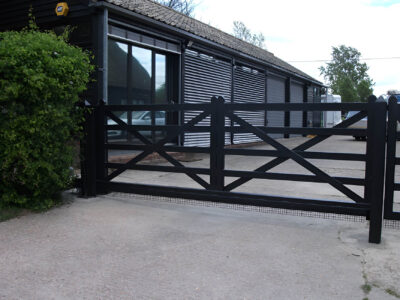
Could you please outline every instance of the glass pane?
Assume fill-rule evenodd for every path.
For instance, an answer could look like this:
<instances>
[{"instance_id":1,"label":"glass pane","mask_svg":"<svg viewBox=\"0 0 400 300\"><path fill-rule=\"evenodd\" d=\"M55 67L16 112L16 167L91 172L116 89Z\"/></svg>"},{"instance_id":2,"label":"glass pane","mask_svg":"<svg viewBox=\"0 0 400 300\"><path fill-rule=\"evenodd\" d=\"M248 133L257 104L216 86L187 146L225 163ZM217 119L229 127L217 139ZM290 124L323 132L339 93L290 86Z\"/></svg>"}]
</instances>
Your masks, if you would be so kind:
<instances>
[{"instance_id":1,"label":"glass pane","mask_svg":"<svg viewBox=\"0 0 400 300\"><path fill-rule=\"evenodd\" d=\"M166 104L168 101L167 97L166 80L166 56L161 54L156 54L155 60L156 64L155 69L155 104ZM155 114L155 125L165 125L166 123L165 111L156 111ZM165 137L166 132L162 131L156 131L155 134L156 142L160 139Z\"/></svg>"},{"instance_id":2,"label":"glass pane","mask_svg":"<svg viewBox=\"0 0 400 300\"><path fill-rule=\"evenodd\" d=\"M120 128L114 128L112 129L108 129L107 132L108 142L112 143L113 142L121 141L126 140L127 135L126 131ZM113 114L119 118L122 122L127 123L127 112L125 111L113 111ZM110 118L107 118L107 125L117 126L119 124Z\"/></svg>"},{"instance_id":3,"label":"glass pane","mask_svg":"<svg viewBox=\"0 0 400 300\"><path fill-rule=\"evenodd\" d=\"M152 51L150 50L132 46L132 81L131 83L132 89L131 93L133 102L132 104L150 104L151 100L151 84L152 62Z\"/></svg>"},{"instance_id":4,"label":"glass pane","mask_svg":"<svg viewBox=\"0 0 400 300\"><path fill-rule=\"evenodd\" d=\"M123 43L117 42L109 39L108 44L108 104L127 104L127 69L128 49L128 45Z\"/></svg>"},{"instance_id":5,"label":"glass pane","mask_svg":"<svg viewBox=\"0 0 400 300\"><path fill-rule=\"evenodd\" d=\"M159 104L163 104L167 103L166 86L166 59L165 55L157 54L156 55L156 65L155 72L156 70L155 79L155 103Z\"/></svg>"}]
</instances>

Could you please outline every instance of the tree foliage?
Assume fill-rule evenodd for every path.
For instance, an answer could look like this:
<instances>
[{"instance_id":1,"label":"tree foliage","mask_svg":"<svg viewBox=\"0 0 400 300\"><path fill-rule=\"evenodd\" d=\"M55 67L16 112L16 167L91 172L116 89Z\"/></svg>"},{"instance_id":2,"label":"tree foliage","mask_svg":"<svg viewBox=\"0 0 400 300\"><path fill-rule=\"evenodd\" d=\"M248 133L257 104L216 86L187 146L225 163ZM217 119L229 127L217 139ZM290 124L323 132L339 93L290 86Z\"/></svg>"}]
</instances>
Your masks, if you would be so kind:
<instances>
[{"instance_id":1,"label":"tree foliage","mask_svg":"<svg viewBox=\"0 0 400 300\"><path fill-rule=\"evenodd\" d=\"M69 45L66 41L68 34L58 36L53 32L41 32L31 24L30 28L19 31L0 32L0 206L16 206L34 209L43 209L53 206L58 193L68 187L73 179L70 170L74 155L73 137L78 135L83 116L82 111L76 105L79 100L79 94L86 89L93 68L90 63L90 55L79 48Z\"/></svg>"},{"instance_id":2,"label":"tree foliage","mask_svg":"<svg viewBox=\"0 0 400 300\"><path fill-rule=\"evenodd\" d=\"M194 0L157 0L160 4L164 5L184 14L188 16L193 17L194 15L194 10L196 6L194 2Z\"/></svg>"},{"instance_id":3,"label":"tree foliage","mask_svg":"<svg viewBox=\"0 0 400 300\"><path fill-rule=\"evenodd\" d=\"M261 33L252 33L250 29L246 27L246 26L243 22L239 21L234 21L233 24L233 35L238 38L243 40L256 46L265 49L265 38L263 34Z\"/></svg>"},{"instance_id":4,"label":"tree foliage","mask_svg":"<svg viewBox=\"0 0 400 300\"><path fill-rule=\"evenodd\" d=\"M320 68L321 75L326 79L333 94L339 94L342 98L342 102L359 102L357 101L365 102L369 96L373 93L373 86L374 84L367 72L369 68L366 63L361 63L360 60L361 54L357 49L343 45L336 47L332 47L332 61L327 63L326 67L322 66Z\"/></svg>"}]
</instances>

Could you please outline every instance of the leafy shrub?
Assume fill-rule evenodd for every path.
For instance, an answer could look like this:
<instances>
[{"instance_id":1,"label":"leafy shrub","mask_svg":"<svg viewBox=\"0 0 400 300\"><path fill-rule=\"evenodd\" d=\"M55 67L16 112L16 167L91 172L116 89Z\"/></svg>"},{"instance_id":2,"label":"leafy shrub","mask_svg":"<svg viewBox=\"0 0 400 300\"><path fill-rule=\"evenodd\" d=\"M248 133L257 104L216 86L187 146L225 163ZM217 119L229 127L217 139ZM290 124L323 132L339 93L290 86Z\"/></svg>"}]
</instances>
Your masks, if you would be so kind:
<instances>
[{"instance_id":1,"label":"leafy shrub","mask_svg":"<svg viewBox=\"0 0 400 300\"><path fill-rule=\"evenodd\" d=\"M79 100L79 94L85 90L93 70L88 53L67 43L68 31L61 37L50 31L42 32L33 25L19 32L11 31L0 33L0 206L15 206L33 209L44 209L53 206L60 192L68 187L73 179L69 168L72 164L74 153L72 140L80 132L83 115L82 109L76 105Z\"/></svg>"}]
</instances>

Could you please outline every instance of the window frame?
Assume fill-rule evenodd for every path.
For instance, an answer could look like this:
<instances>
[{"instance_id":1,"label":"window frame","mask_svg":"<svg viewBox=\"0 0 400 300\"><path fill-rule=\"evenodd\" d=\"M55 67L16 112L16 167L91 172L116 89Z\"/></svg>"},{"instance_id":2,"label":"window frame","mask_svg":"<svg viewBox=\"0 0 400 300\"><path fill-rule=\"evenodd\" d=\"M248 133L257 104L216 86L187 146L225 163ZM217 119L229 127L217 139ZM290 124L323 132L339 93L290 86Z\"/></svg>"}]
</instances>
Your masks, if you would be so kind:
<instances>
[{"instance_id":1,"label":"window frame","mask_svg":"<svg viewBox=\"0 0 400 300\"><path fill-rule=\"evenodd\" d=\"M146 49L151 51L151 89L150 104L155 104L155 87L156 75L155 77L156 69L156 54L165 55L166 67L166 71L165 75L166 83L166 96L167 100L166 104L171 103L175 99L171 99L173 94L172 89L172 81L170 77L175 73L172 72L173 66L168 60L172 60L172 56L179 57L180 55L176 53L172 53L167 51L163 51L157 48L154 48L150 46L139 45L136 43L129 42L129 40L121 38L114 38L113 36L109 36L107 41L111 40L117 42L126 44L128 47L127 62L126 60L127 68L127 93L126 98L128 103L131 103L133 100L131 92L132 90L132 46L135 47ZM179 80L179 74L174 80ZM174 66L178 69L178 65ZM178 102L177 98L174 102ZM107 80L107 86L109 83ZM108 100L108 94L107 97Z\"/></svg>"},{"instance_id":2,"label":"window frame","mask_svg":"<svg viewBox=\"0 0 400 300\"><path fill-rule=\"evenodd\" d=\"M165 104L175 103L179 103L179 81L181 80L180 65L181 54L175 53L146 45L136 43L126 39L109 35L107 41L107 48L109 41L126 44L128 48L126 63L126 94L127 104L134 104L133 89L132 82L133 66L132 61L133 57L132 52L134 47L145 49L151 51L150 98L150 104L156 104L156 55L161 55L165 56L165 96L166 100ZM165 124L175 124L178 119L175 112L165 113ZM155 111L151 111L151 125L156 126L156 118ZM127 111L127 121L128 125L132 125L132 111ZM107 76L107 87L108 85L107 103L109 103L109 76ZM152 140L155 141L155 132L152 130ZM107 60L111 59L108 55ZM129 134L128 135L128 139L130 139Z\"/></svg>"}]
</instances>

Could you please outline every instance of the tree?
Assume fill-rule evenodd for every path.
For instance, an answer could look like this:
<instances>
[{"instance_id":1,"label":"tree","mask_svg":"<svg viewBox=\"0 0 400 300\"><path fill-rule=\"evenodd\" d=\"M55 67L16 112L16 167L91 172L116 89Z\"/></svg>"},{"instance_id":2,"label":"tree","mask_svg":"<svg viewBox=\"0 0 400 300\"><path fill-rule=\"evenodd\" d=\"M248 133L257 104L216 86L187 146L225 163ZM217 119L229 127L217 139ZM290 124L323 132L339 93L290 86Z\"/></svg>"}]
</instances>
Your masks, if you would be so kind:
<instances>
[{"instance_id":1,"label":"tree","mask_svg":"<svg viewBox=\"0 0 400 300\"><path fill-rule=\"evenodd\" d=\"M368 97L373 93L373 87L374 83L367 73L369 68L366 63L361 63L360 60L361 53L357 49L343 45L336 47L332 47L332 61L327 63L326 67L322 66L319 69L321 73L327 81L330 88L333 94L339 94L342 98L342 102L366 102Z\"/></svg>"},{"instance_id":2,"label":"tree","mask_svg":"<svg viewBox=\"0 0 400 300\"><path fill-rule=\"evenodd\" d=\"M188 16L193 17L194 13L194 10L196 6L194 2L194 0L157 0L160 4L164 5L184 14Z\"/></svg>"},{"instance_id":3,"label":"tree","mask_svg":"<svg viewBox=\"0 0 400 300\"><path fill-rule=\"evenodd\" d=\"M265 49L265 38L263 34L261 33L252 33L250 29L246 27L244 23L240 21L234 21L233 24L233 35L238 38L243 40L256 46Z\"/></svg>"}]
</instances>

